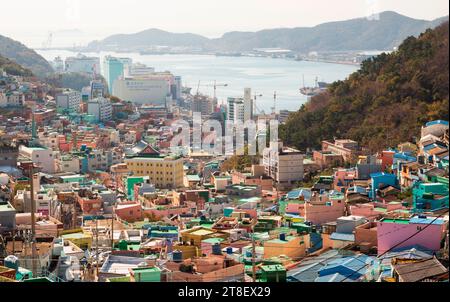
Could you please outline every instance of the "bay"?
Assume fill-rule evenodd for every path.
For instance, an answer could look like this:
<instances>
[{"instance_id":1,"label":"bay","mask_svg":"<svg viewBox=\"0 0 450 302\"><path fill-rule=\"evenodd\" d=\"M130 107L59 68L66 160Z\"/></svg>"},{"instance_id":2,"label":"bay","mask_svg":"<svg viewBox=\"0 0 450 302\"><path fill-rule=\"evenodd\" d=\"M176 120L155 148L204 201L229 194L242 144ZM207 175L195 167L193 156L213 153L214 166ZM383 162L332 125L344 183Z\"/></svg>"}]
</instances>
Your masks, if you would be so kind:
<instances>
[{"instance_id":1,"label":"bay","mask_svg":"<svg viewBox=\"0 0 450 302\"><path fill-rule=\"evenodd\" d=\"M303 76L306 86L313 86L316 79L330 83L339 80L343 80L358 69L358 66L341 64L305 61L297 61L285 59L256 57L234 57L207 55L173 54L161 55L142 55L138 53L125 53L101 52L99 53L83 53L88 56L98 56L102 62L103 57L108 55L132 58L135 63L139 62L155 68L158 71L170 71L174 74L182 77L183 85L192 88L192 93L198 92L212 96L214 92L213 85L215 80L219 84L228 84L227 87L217 86L217 96L220 103L225 102L228 97L238 97L243 95L244 87L252 88L253 93L262 96L257 98L257 109L269 113L274 105L274 92L277 92L276 111L283 110L296 111L307 101L307 97L301 94L299 90L303 85ZM64 50L36 50L41 56L50 61L59 56L63 59L70 56L76 56L77 53Z\"/></svg>"}]
</instances>

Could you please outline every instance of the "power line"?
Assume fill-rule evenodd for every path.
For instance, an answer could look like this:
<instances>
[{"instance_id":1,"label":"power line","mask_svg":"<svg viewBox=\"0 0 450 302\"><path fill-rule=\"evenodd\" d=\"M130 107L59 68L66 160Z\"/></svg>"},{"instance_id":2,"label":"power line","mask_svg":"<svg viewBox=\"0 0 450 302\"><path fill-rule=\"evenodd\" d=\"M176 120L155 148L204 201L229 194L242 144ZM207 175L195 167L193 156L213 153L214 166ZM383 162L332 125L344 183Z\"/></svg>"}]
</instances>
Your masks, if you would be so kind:
<instances>
[{"instance_id":1,"label":"power line","mask_svg":"<svg viewBox=\"0 0 450 302\"><path fill-rule=\"evenodd\" d=\"M392 247L387 250L377 257L378 259L402 244L405 242L406 242L425 230L441 217L448 212L448 211L439 215L429 223L426 226L407 238L396 244ZM368 266L367 264L343 279L341 282L343 282L348 279L352 276Z\"/></svg>"}]
</instances>

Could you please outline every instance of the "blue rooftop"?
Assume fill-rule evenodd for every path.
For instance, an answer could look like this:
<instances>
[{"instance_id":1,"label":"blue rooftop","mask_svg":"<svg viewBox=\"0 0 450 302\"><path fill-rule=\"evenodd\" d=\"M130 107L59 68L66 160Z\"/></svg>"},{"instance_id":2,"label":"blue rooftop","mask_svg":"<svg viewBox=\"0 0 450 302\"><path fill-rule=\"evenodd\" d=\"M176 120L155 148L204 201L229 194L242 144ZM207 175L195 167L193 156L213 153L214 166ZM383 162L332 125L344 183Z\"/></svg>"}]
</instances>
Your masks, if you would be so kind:
<instances>
[{"instance_id":1,"label":"blue rooftop","mask_svg":"<svg viewBox=\"0 0 450 302\"><path fill-rule=\"evenodd\" d=\"M314 282L353 282L353 280L344 275L338 274L340 273L336 273L334 274L323 276L316 278Z\"/></svg>"},{"instance_id":2,"label":"blue rooftop","mask_svg":"<svg viewBox=\"0 0 450 302\"><path fill-rule=\"evenodd\" d=\"M416 216L416 217L411 218L409 222L415 224L427 224L440 225L444 224L444 220L442 219L438 219L434 221L432 221L436 218L420 218Z\"/></svg>"},{"instance_id":3,"label":"blue rooftop","mask_svg":"<svg viewBox=\"0 0 450 302\"><path fill-rule=\"evenodd\" d=\"M448 121L440 120L435 120L437 121L433 121L426 123L426 127L427 127L440 124L443 125L447 125L448 127L449 123Z\"/></svg>"},{"instance_id":4,"label":"blue rooftop","mask_svg":"<svg viewBox=\"0 0 450 302\"><path fill-rule=\"evenodd\" d=\"M303 196L305 200L309 200L311 197L311 191L306 189L296 189L298 190L294 190L287 193L287 198L290 199L298 199L302 196Z\"/></svg>"}]
</instances>

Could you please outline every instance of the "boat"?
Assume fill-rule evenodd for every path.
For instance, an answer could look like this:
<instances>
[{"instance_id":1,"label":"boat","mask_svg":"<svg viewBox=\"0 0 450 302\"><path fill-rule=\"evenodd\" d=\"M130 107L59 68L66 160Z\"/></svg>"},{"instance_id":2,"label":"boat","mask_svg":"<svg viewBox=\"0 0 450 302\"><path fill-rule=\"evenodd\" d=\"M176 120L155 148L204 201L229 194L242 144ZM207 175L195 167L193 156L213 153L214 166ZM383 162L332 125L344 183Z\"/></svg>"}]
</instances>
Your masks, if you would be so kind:
<instances>
[{"instance_id":1,"label":"boat","mask_svg":"<svg viewBox=\"0 0 450 302\"><path fill-rule=\"evenodd\" d=\"M316 78L314 87L305 87L304 82L304 76L303 79L303 88L300 89L300 93L306 96L311 97L317 95L326 90L329 84L325 82L319 82L317 76Z\"/></svg>"}]
</instances>

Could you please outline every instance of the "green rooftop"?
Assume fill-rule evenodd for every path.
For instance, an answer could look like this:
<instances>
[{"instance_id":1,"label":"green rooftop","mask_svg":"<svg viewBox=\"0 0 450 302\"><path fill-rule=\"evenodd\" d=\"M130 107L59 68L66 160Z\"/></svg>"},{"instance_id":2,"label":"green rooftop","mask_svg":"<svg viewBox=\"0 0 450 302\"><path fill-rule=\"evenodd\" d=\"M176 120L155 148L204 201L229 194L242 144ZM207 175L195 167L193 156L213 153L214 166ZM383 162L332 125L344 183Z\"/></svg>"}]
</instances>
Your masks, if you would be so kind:
<instances>
[{"instance_id":1,"label":"green rooftop","mask_svg":"<svg viewBox=\"0 0 450 302\"><path fill-rule=\"evenodd\" d=\"M403 224L409 224L409 220L403 219L384 219L380 221L383 222L390 223Z\"/></svg>"}]
</instances>

